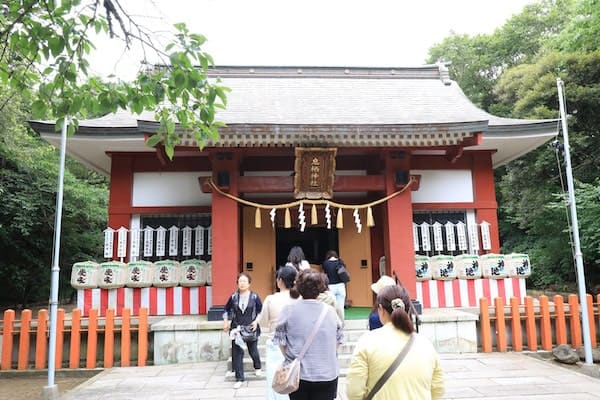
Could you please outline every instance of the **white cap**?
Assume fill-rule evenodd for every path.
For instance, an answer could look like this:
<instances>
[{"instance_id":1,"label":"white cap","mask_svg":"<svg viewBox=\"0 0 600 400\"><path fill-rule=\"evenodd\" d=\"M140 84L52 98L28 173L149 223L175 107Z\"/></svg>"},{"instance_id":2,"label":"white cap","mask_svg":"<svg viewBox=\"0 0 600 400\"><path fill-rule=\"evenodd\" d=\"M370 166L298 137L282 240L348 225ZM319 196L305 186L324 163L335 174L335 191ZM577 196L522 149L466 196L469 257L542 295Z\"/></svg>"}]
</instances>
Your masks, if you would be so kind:
<instances>
[{"instance_id":1,"label":"white cap","mask_svg":"<svg viewBox=\"0 0 600 400\"><path fill-rule=\"evenodd\" d=\"M397 285L396 284L395 280L391 277L386 275L382 275L377 282L372 284L371 288L374 293L378 294L381 289L387 286Z\"/></svg>"}]
</instances>

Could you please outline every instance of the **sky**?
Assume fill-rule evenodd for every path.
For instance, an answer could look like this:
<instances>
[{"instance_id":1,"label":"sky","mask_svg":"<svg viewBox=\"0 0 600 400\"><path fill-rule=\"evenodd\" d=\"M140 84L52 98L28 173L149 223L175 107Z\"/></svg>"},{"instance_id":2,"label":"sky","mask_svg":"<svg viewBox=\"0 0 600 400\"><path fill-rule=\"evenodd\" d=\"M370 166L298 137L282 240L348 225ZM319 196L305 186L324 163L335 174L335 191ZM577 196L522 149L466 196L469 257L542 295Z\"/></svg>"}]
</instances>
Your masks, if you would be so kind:
<instances>
[{"instance_id":1,"label":"sky","mask_svg":"<svg viewBox=\"0 0 600 400\"><path fill-rule=\"evenodd\" d=\"M465 34L491 33L533 0L344 0L126 0L120 0L123 6L139 24L152 30L160 40L175 22L185 22L192 32L204 34L208 40L203 49L214 57L216 65L281 66L355 66L392 67L424 65L428 49L452 33ZM129 51L123 52L123 45L99 38L96 42L97 49L92 59L93 70L104 76L114 74L123 79L132 78L143 56L141 52Z\"/></svg>"}]
</instances>

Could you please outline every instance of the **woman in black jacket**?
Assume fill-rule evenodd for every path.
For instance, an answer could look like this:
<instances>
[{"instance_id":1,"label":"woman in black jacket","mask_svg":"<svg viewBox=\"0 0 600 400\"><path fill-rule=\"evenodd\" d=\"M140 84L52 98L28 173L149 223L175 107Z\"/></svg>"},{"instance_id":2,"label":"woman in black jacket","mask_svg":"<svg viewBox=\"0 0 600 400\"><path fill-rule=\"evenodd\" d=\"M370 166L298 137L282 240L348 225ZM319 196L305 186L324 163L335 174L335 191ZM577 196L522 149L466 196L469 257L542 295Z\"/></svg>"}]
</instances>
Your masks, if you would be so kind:
<instances>
[{"instance_id":1,"label":"woman in black jacket","mask_svg":"<svg viewBox=\"0 0 600 400\"><path fill-rule=\"evenodd\" d=\"M237 283L238 289L230 297L225 307L225 312L223 316L225 332L232 331L232 364L235 374L236 382L234 385L234 390L240 388L244 380L243 359L244 352L243 347L237 344L245 335L240 334L240 330L245 330L247 334L254 337L243 339L252 358L256 376L262 376L261 362L257 346L258 338L260 334L260 328L256 320L262 309L262 303L258 294L250 290L251 277L248 273L243 272L238 275Z\"/></svg>"},{"instance_id":2,"label":"woman in black jacket","mask_svg":"<svg viewBox=\"0 0 600 400\"><path fill-rule=\"evenodd\" d=\"M329 250L326 254L325 259L322 264L323 272L328 276L328 287L331 294L335 297L337 306L342 310L342 317L344 314L346 291L345 283L341 279L337 271L339 266L344 264L342 260L338 256L337 252L333 250Z\"/></svg>"}]
</instances>

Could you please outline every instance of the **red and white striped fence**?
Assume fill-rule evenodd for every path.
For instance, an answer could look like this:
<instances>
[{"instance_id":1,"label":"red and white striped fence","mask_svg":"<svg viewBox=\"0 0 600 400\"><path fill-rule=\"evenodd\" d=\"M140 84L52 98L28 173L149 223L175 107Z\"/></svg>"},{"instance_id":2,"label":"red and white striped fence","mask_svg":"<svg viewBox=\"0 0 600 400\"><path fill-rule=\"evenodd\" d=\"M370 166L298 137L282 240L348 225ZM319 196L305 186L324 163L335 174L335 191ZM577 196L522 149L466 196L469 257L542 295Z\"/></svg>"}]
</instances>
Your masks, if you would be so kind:
<instances>
[{"instance_id":1,"label":"red and white striped fence","mask_svg":"<svg viewBox=\"0 0 600 400\"><path fill-rule=\"evenodd\" d=\"M89 316L89 309L98 309L99 315L104 316L107 309L113 309L119 317L122 313L123 307L131 310L132 315L138 315L140 308L147 308L149 316L172 315L204 315L212 305L212 286L186 287L176 286L178 287L159 288L155 287L139 288L95 289L78 289L77 294L77 307L82 310L84 316Z\"/></svg>"},{"instance_id":2,"label":"red and white striped fence","mask_svg":"<svg viewBox=\"0 0 600 400\"><path fill-rule=\"evenodd\" d=\"M486 298L491 302L495 297L501 297L508 303L513 296L519 299L520 304L523 304L524 298L526 294L526 286L524 278L515 278L493 279L485 278L481 279L430 280L417 282L416 288L417 298L425 308L464 307L479 307L479 299Z\"/></svg>"}]
</instances>

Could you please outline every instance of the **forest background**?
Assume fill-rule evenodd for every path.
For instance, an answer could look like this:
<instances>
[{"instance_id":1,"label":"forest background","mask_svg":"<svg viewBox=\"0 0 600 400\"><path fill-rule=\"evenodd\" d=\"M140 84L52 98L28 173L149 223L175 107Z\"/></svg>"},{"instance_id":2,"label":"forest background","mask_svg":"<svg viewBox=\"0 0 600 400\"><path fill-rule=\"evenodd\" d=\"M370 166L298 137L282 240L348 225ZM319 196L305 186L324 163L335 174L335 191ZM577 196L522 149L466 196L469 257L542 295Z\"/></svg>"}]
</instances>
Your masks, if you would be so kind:
<instances>
[{"instance_id":1,"label":"forest background","mask_svg":"<svg viewBox=\"0 0 600 400\"><path fill-rule=\"evenodd\" d=\"M534 119L559 117L556 77L565 81L572 163L575 181L581 241L588 291L600 293L600 151L600 94L600 0L546 0L526 6L493 33L472 36L453 34L431 48L426 63L448 61L451 76L475 104L492 114L508 117ZM25 96L13 95L0 112L0 281L4 283L0 296L0 305L20 307L48 300L49 293L56 186L58 172L58 151L35 135L26 123L32 116L36 104ZM551 146L543 146L495 171L502 251L529 253L534 271L528 281L528 288L556 291L576 291L576 277L570 235L563 156ZM61 253L61 296L66 302L74 295L70 283L70 267L74 262L90 259L101 259L103 247L101 232L106 228L108 200L108 180L68 158L66 168ZM6 93L0 92L0 100Z\"/></svg>"}]
</instances>

